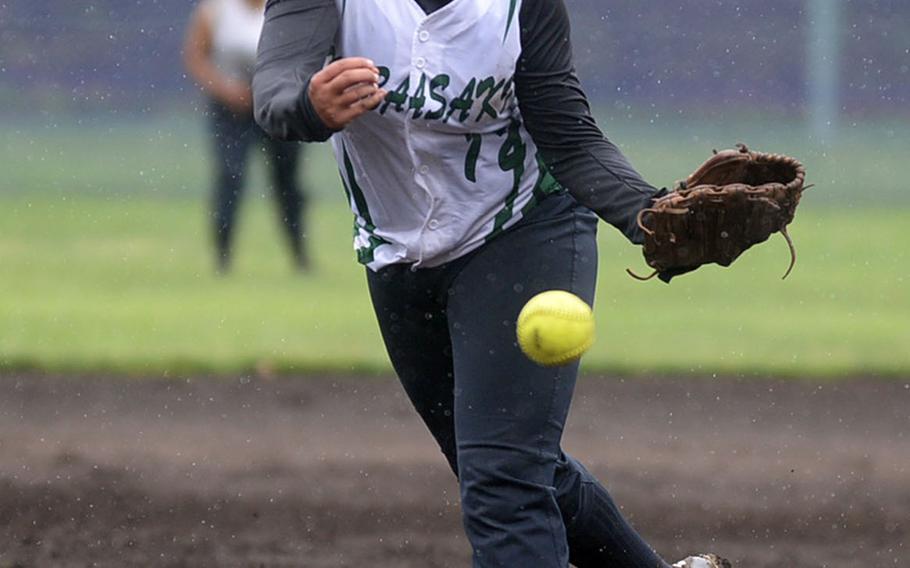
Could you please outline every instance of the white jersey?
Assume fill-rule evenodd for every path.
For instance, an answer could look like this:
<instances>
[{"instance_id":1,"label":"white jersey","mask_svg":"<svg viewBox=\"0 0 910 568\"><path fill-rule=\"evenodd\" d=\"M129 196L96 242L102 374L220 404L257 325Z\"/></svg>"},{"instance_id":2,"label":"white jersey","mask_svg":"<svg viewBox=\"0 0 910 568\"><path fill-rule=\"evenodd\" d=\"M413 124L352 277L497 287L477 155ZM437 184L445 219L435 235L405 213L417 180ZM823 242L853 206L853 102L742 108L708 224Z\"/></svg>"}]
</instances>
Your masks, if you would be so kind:
<instances>
[{"instance_id":1,"label":"white jersey","mask_svg":"<svg viewBox=\"0 0 910 568\"><path fill-rule=\"evenodd\" d=\"M264 21L264 7L253 8L244 0L204 0L212 15L212 60L221 71L232 78L251 82L255 63L258 44Z\"/></svg>"},{"instance_id":2,"label":"white jersey","mask_svg":"<svg viewBox=\"0 0 910 568\"><path fill-rule=\"evenodd\" d=\"M360 261L374 270L396 262L431 267L446 263L475 249L517 222L543 194L559 189L539 158L536 146L523 125L514 92L514 73L521 50L519 16L521 0L456 0L427 16L414 0L337 0L342 20L334 51L337 57L363 56L372 59L381 72L381 84L390 94L377 109L359 118L331 138L348 198L355 215L355 247Z\"/></svg>"}]
</instances>

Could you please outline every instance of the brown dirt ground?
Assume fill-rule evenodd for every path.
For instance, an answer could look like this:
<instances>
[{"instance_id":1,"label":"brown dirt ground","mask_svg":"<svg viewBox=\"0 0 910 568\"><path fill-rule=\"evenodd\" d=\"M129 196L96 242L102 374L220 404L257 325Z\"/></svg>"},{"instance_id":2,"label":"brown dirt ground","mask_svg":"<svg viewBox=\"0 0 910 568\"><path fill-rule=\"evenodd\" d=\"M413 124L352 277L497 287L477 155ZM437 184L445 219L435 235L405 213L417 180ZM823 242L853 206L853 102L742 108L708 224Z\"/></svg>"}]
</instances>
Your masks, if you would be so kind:
<instances>
[{"instance_id":1,"label":"brown dirt ground","mask_svg":"<svg viewBox=\"0 0 910 568\"><path fill-rule=\"evenodd\" d=\"M461 531L456 486L439 453L392 379L170 379L150 380L8 376L0 379L0 566L173 566L468 567L469 551ZM768 380L627 380L608 378L587 378L580 383L564 445L600 475L639 530L671 561L694 551L715 550L731 557L739 567L881 567L910 565L910 386L905 381L787 382Z\"/></svg>"}]
</instances>

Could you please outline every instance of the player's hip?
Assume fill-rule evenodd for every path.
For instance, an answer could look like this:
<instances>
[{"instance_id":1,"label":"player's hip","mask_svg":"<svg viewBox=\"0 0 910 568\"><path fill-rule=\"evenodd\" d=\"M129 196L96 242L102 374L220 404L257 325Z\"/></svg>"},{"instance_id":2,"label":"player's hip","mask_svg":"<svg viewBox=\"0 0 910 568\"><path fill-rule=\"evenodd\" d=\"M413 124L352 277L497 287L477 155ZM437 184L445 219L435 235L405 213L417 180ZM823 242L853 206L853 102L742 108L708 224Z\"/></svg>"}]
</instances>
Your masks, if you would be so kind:
<instances>
[{"instance_id":1,"label":"player's hip","mask_svg":"<svg viewBox=\"0 0 910 568\"><path fill-rule=\"evenodd\" d=\"M525 281L533 280L547 280L545 284L551 288L567 289L573 266L596 266L597 258L596 234L598 219L592 212L580 205L565 192L545 196L538 204L516 223L492 239L486 241L465 254L439 265L419 267L412 262L393 263L367 272L371 282L378 287L395 289L397 294L406 294L409 289L422 296L422 301L429 301L442 308L455 281L469 266L483 266L488 275L507 279L519 287L541 285ZM469 270L473 275L478 270Z\"/></svg>"}]
</instances>

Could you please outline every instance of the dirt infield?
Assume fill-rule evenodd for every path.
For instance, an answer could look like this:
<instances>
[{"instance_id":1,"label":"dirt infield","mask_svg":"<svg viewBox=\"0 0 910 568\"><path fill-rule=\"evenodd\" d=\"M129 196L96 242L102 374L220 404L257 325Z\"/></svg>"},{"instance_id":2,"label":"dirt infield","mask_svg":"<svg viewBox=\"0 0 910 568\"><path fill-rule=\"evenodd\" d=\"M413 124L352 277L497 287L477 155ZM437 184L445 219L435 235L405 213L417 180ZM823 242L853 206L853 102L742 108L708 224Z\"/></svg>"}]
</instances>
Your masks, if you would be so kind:
<instances>
[{"instance_id":1,"label":"dirt infield","mask_svg":"<svg viewBox=\"0 0 910 568\"><path fill-rule=\"evenodd\" d=\"M469 550L461 533L456 485L430 439L391 379L169 380L89 379L13 376L0 381L0 566L270 566L414 568L469 566ZM881 567L910 565L910 386L904 382L850 381L832 385L757 380L629 380L590 377L581 382L566 438L566 448L601 476L636 526L671 561L693 551L717 550L743 567Z\"/></svg>"}]
</instances>

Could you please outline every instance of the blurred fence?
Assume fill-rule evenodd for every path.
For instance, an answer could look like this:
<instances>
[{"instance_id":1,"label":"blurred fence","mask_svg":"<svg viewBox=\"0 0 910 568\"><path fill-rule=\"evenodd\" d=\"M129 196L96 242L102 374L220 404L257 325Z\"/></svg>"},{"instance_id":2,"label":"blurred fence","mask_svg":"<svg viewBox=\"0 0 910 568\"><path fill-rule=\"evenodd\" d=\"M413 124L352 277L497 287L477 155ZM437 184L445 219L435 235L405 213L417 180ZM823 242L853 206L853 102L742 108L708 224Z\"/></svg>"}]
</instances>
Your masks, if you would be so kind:
<instances>
[{"instance_id":1,"label":"blurred fence","mask_svg":"<svg viewBox=\"0 0 910 568\"><path fill-rule=\"evenodd\" d=\"M629 108L692 109L705 110L748 107L783 115L804 114L809 98L810 63L806 57L812 19L807 0L765 0L761 2L708 0L645 3L635 0L566 0L573 17L576 54L581 76L596 104ZM184 0L96 0L88 3L65 0L48 1L0 3L0 112L98 110L122 113L153 112L192 100L196 93L183 74L180 58L180 43L190 4ZM841 48L837 58L840 79L835 98L842 112L855 117L906 113L910 99L910 3L905 0L823 0L839 5L842 13L837 34Z\"/></svg>"}]
</instances>

